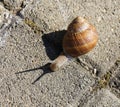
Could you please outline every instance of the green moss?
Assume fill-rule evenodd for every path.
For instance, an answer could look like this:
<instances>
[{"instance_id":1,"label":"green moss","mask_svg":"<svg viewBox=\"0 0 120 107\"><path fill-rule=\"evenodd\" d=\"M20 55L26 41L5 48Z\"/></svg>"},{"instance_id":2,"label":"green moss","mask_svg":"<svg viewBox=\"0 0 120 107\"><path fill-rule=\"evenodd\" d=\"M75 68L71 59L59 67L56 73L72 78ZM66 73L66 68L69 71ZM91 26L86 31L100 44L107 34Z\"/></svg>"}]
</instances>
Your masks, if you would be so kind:
<instances>
[{"instance_id":1,"label":"green moss","mask_svg":"<svg viewBox=\"0 0 120 107\"><path fill-rule=\"evenodd\" d=\"M107 72L101 79L98 83L99 87L102 88L106 88L106 87L108 84L110 80L111 74L110 72Z\"/></svg>"},{"instance_id":2,"label":"green moss","mask_svg":"<svg viewBox=\"0 0 120 107\"><path fill-rule=\"evenodd\" d=\"M40 31L40 27L37 26L35 22L34 22L28 18L25 18L24 22L30 27L32 27L30 28L34 30L34 33L40 34L41 30Z\"/></svg>"},{"instance_id":3,"label":"green moss","mask_svg":"<svg viewBox=\"0 0 120 107\"><path fill-rule=\"evenodd\" d=\"M110 81L110 79L112 75L110 72L107 72L106 74L102 76L100 80L98 82L96 86L94 86L92 92L97 91L99 89L106 88L108 85Z\"/></svg>"}]
</instances>

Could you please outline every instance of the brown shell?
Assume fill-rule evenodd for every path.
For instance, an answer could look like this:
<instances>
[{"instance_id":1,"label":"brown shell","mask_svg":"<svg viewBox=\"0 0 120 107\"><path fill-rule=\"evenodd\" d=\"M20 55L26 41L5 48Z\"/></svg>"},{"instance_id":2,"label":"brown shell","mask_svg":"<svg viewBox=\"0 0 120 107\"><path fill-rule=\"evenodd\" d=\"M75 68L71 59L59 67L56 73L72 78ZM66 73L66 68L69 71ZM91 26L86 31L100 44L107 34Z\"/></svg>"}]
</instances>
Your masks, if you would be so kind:
<instances>
[{"instance_id":1,"label":"brown shell","mask_svg":"<svg viewBox=\"0 0 120 107\"><path fill-rule=\"evenodd\" d=\"M64 37L63 40L63 49L65 53L73 57L77 57L84 54L88 52L94 48L98 40L98 36L96 30L94 26L88 23L88 21L80 17L75 18L73 21L72 21L68 27L67 32Z\"/></svg>"}]
</instances>

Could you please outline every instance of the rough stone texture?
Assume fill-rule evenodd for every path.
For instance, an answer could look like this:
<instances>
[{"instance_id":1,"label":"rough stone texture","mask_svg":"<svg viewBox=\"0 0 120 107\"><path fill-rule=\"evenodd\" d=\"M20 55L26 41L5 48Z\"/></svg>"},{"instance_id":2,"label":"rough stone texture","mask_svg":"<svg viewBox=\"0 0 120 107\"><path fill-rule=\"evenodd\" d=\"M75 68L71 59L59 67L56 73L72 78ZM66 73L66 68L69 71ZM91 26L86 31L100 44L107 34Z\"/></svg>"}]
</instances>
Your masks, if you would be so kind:
<instances>
[{"instance_id":1,"label":"rough stone texture","mask_svg":"<svg viewBox=\"0 0 120 107\"><path fill-rule=\"evenodd\" d=\"M119 63L116 63L119 65L115 72L115 75L114 73L113 78L111 78L110 82L109 86L110 85L111 90L116 96L120 98L120 60Z\"/></svg>"},{"instance_id":2,"label":"rough stone texture","mask_svg":"<svg viewBox=\"0 0 120 107\"><path fill-rule=\"evenodd\" d=\"M3 3L5 8L11 11L19 11L23 8L28 4L33 2L33 0L2 0L2 4Z\"/></svg>"},{"instance_id":3,"label":"rough stone texture","mask_svg":"<svg viewBox=\"0 0 120 107\"><path fill-rule=\"evenodd\" d=\"M96 26L99 36L99 41L95 49L86 55L80 57L88 68L92 66L93 70L95 67L100 74L104 74L108 71L111 71L111 66L114 66L115 61L119 58L119 35L120 31L118 30L120 23L119 17L120 13L119 9L120 1L118 0L111 1L97 0L57 0L22 0L18 1L12 0L3 0L4 7L0 4L0 107L10 107L8 106L17 107L58 107L119 107L120 105L119 93L119 68L115 69L116 73L111 80L109 89L96 90L98 91L91 93L92 87L96 84L96 80L85 67L80 65L79 62L73 61L68 63L59 70L59 72L51 72L48 68L49 62L58 56L58 55L62 49L61 44L62 38L65 33L64 29L66 29L68 24L70 23L73 18L79 15L85 17L92 23ZM21 10L17 16L9 11L8 10L17 10L19 6ZM8 2L7 6L11 7L6 10L5 1ZM112 85L115 80L116 84ZM115 93L114 90L118 90Z\"/></svg>"},{"instance_id":4,"label":"rough stone texture","mask_svg":"<svg viewBox=\"0 0 120 107\"><path fill-rule=\"evenodd\" d=\"M15 0L17 1L13 0L3 0L3 3L6 9L7 8L9 10L13 10L20 9L22 5L22 2L25 0Z\"/></svg>"},{"instance_id":5,"label":"rough stone texture","mask_svg":"<svg viewBox=\"0 0 120 107\"><path fill-rule=\"evenodd\" d=\"M102 89L101 91L97 92L97 94L88 101L86 105L85 103L83 107L119 107L120 105L120 100L113 94L108 90L106 89ZM82 105L78 106L81 107L81 106Z\"/></svg>"}]
</instances>

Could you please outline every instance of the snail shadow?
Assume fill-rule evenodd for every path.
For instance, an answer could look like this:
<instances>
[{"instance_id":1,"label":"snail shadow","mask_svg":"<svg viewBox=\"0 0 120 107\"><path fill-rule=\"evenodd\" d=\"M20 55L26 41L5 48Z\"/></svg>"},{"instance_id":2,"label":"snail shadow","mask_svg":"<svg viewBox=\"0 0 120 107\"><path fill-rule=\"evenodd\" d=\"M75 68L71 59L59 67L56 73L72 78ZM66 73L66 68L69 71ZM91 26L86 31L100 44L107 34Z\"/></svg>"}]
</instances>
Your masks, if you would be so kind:
<instances>
[{"instance_id":1,"label":"snail shadow","mask_svg":"<svg viewBox=\"0 0 120 107\"><path fill-rule=\"evenodd\" d=\"M63 31L57 31L46 34L45 34L42 36L43 44L45 47L46 53L49 58L49 59L53 60L61 53L63 49L62 48L62 41L64 36L66 32L66 30L61 30ZM30 69L22 71L21 71L15 73L16 75L19 74L28 72L32 72L38 70L42 70L43 72L40 76L33 81L32 84L34 84L42 77L46 74L54 72L52 71L51 71L49 66L50 66L51 63L48 63L40 67Z\"/></svg>"},{"instance_id":2,"label":"snail shadow","mask_svg":"<svg viewBox=\"0 0 120 107\"><path fill-rule=\"evenodd\" d=\"M59 56L59 55L63 50L62 44L63 38L66 32L66 30L61 30L63 31L57 31L46 34L43 35L42 38L45 48L47 56L52 60L53 60L57 57ZM97 71L96 75L99 76L100 76L101 70L101 66L98 64L91 58L87 55L82 56L87 60L85 61L91 64L93 68L97 68Z\"/></svg>"},{"instance_id":3,"label":"snail shadow","mask_svg":"<svg viewBox=\"0 0 120 107\"><path fill-rule=\"evenodd\" d=\"M43 44L45 47L46 53L50 60L54 60L63 50L62 45L63 38L66 32L66 30L60 30L62 31L57 31L46 34L43 35L42 38L44 44Z\"/></svg>"},{"instance_id":4,"label":"snail shadow","mask_svg":"<svg viewBox=\"0 0 120 107\"><path fill-rule=\"evenodd\" d=\"M50 63L48 63L43 66L39 67L26 70L14 73L17 74L19 74L28 72L32 72L38 70L43 70L43 73L31 83L34 84L42 77L46 74L54 72L52 71L51 71L49 67Z\"/></svg>"}]
</instances>

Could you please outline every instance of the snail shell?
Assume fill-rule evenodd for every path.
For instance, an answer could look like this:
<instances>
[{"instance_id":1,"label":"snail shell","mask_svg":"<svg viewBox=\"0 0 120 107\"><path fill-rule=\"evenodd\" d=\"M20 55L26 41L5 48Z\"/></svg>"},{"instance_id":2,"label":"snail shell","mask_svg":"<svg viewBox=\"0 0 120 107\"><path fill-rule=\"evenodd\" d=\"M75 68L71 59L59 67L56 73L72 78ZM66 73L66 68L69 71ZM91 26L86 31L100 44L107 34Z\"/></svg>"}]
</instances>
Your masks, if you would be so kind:
<instances>
[{"instance_id":1,"label":"snail shell","mask_svg":"<svg viewBox=\"0 0 120 107\"><path fill-rule=\"evenodd\" d=\"M60 67L66 63L69 57L69 56L76 57L80 56L81 55L85 54L94 48L98 40L98 35L94 26L89 23L88 22L88 21L83 18L79 17L76 18L70 23L68 27L67 32L64 37L63 40L63 51L65 52L63 52L51 63L50 68L53 71L57 71Z\"/></svg>"},{"instance_id":2,"label":"snail shell","mask_svg":"<svg viewBox=\"0 0 120 107\"><path fill-rule=\"evenodd\" d=\"M76 18L70 23L68 27L67 32L64 37L63 40L63 49L66 54L73 57L77 57L81 55L85 54L94 48L98 40L98 35L94 26L89 23L88 22L88 21L83 18L79 17Z\"/></svg>"}]
</instances>

